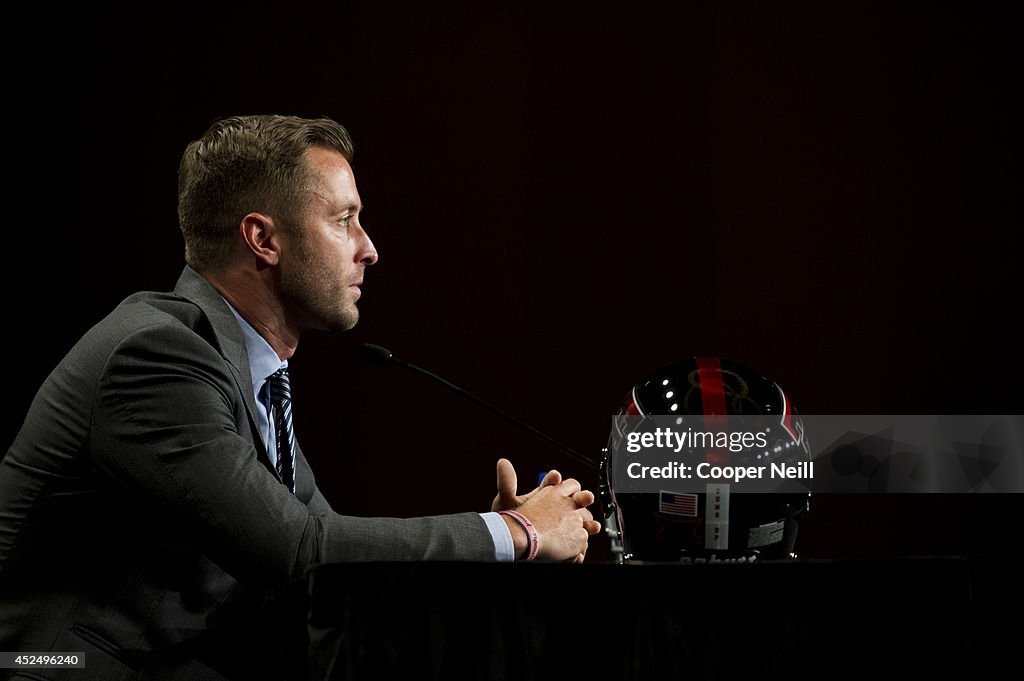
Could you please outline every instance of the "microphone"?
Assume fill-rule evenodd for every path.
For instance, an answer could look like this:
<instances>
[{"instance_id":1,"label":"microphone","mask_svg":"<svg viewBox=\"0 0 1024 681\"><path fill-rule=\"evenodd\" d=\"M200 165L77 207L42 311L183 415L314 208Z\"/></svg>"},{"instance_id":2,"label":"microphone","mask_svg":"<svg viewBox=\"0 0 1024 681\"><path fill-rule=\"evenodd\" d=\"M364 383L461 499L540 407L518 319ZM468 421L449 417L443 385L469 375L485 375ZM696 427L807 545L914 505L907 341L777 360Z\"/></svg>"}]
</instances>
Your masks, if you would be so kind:
<instances>
[{"instance_id":1,"label":"microphone","mask_svg":"<svg viewBox=\"0 0 1024 681\"><path fill-rule=\"evenodd\" d=\"M370 363L380 366L397 365L415 371L441 383L464 398L484 408L511 423L531 433L537 437L560 450L578 463L595 470L599 470L599 465L567 446L555 440L527 424L444 379L422 368L398 358L388 349L378 345L367 343L361 347L361 357Z\"/></svg>"}]
</instances>

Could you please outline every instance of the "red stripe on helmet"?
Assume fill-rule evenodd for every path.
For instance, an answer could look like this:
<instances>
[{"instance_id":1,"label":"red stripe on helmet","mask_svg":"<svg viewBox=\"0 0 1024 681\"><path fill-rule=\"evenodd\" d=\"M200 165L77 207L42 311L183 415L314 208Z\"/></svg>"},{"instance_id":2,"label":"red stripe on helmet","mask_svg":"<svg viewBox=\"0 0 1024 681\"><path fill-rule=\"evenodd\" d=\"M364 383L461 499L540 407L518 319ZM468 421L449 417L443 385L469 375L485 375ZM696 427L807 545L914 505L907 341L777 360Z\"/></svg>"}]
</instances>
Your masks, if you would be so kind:
<instances>
[{"instance_id":1,"label":"red stripe on helmet","mask_svg":"<svg viewBox=\"0 0 1024 681\"><path fill-rule=\"evenodd\" d=\"M725 431L727 427L727 413L725 391L720 362L717 357L697 357L698 379L700 387L705 426L709 430L713 432ZM730 458L728 448L722 450L716 449L707 451L707 461L714 464L726 464Z\"/></svg>"},{"instance_id":2,"label":"red stripe on helmet","mask_svg":"<svg viewBox=\"0 0 1024 681\"><path fill-rule=\"evenodd\" d=\"M697 357L696 361L698 369L698 379L701 391L703 410L704 416L723 416L727 415L725 393L720 362L717 357Z\"/></svg>"}]
</instances>

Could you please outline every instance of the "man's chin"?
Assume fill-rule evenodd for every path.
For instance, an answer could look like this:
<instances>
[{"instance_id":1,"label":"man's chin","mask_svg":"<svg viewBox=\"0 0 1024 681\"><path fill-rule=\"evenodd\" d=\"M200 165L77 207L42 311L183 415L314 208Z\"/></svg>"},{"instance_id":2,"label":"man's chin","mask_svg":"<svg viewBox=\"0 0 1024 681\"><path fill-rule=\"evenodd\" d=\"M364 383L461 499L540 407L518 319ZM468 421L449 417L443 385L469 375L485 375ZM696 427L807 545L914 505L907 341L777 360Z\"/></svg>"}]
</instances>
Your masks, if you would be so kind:
<instances>
[{"instance_id":1,"label":"man's chin","mask_svg":"<svg viewBox=\"0 0 1024 681\"><path fill-rule=\"evenodd\" d=\"M345 311L334 320L330 327L331 330L338 331L348 331L355 327L359 320L359 310L353 305L350 309Z\"/></svg>"}]
</instances>

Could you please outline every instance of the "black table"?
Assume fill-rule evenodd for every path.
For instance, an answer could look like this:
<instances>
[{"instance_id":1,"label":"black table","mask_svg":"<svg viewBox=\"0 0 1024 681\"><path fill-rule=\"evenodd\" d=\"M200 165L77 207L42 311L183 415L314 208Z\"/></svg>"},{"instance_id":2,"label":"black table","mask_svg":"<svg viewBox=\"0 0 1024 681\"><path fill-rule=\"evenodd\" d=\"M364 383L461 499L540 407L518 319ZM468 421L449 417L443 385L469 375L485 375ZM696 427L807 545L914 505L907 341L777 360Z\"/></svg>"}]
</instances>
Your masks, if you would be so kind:
<instances>
[{"instance_id":1,"label":"black table","mask_svg":"<svg viewBox=\"0 0 1024 681\"><path fill-rule=\"evenodd\" d=\"M905 676L909 678L981 678L1014 655L1020 638L1019 613L1022 600L1021 557L951 557L740 564L584 564L366 563L322 565L308 574L308 677L315 680L400 678L411 679L665 679L758 678L819 679Z\"/></svg>"}]
</instances>

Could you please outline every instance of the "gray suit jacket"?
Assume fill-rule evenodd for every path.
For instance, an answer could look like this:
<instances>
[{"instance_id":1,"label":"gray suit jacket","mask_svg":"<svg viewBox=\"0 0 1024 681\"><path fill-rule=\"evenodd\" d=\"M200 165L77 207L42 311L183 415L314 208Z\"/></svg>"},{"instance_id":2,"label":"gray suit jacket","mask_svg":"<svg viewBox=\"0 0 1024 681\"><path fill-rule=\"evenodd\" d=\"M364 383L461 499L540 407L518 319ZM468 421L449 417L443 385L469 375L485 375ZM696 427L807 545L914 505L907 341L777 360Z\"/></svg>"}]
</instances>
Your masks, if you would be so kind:
<instances>
[{"instance_id":1,"label":"gray suit jacket","mask_svg":"<svg viewBox=\"0 0 1024 681\"><path fill-rule=\"evenodd\" d=\"M302 579L310 566L324 562L382 560L494 560L494 544L483 520L474 513L411 519L342 517L334 512L317 488L312 471L300 451L297 466L297 493L293 496L277 478L259 435L249 367L242 332L228 307L206 279L186 267L173 293L144 292L129 297L81 339L39 389L21 431L0 464L0 651L85 651L88 666L70 678L266 678L254 670L267 670L265 634L274 626L260 618L264 601L274 589ZM60 671L33 670L34 678L63 678Z\"/></svg>"}]
</instances>

